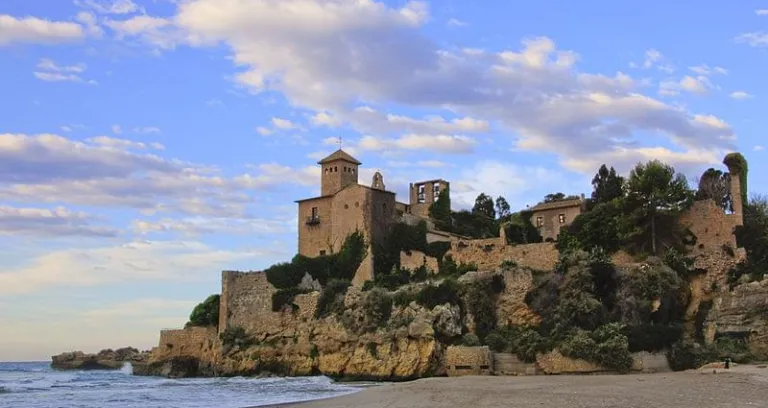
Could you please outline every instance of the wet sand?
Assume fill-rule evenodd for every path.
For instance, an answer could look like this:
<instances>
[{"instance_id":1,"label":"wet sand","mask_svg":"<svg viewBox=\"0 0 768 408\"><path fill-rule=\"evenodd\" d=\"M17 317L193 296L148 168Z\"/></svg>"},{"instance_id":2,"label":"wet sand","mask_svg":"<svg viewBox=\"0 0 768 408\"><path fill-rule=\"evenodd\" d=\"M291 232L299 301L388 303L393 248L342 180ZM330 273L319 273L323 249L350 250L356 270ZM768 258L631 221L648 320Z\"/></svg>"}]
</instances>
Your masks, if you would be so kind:
<instances>
[{"instance_id":1,"label":"wet sand","mask_svg":"<svg viewBox=\"0 0 768 408\"><path fill-rule=\"evenodd\" d=\"M494 377L488 376L445 378L429 378L406 383L388 384L364 390L358 393L329 399L296 404L285 404L280 407L315 408L424 408L452 407L483 408L488 407L609 408L717 408L768 407L768 369L755 366L740 366L729 370L717 370L717 375L710 370L670 373L626 375L549 376Z\"/></svg>"}]
</instances>

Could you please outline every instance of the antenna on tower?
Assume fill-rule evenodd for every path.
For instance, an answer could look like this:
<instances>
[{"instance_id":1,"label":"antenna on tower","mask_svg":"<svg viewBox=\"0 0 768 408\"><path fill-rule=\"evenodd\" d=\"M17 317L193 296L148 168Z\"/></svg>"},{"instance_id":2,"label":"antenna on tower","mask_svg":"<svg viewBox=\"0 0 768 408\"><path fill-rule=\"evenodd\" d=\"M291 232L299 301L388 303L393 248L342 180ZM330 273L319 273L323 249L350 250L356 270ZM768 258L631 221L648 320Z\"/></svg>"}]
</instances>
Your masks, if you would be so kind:
<instances>
[{"instance_id":1,"label":"antenna on tower","mask_svg":"<svg viewBox=\"0 0 768 408\"><path fill-rule=\"evenodd\" d=\"M343 149L342 148L343 141L342 136L339 136L338 139L339 150Z\"/></svg>"}]
</instances>

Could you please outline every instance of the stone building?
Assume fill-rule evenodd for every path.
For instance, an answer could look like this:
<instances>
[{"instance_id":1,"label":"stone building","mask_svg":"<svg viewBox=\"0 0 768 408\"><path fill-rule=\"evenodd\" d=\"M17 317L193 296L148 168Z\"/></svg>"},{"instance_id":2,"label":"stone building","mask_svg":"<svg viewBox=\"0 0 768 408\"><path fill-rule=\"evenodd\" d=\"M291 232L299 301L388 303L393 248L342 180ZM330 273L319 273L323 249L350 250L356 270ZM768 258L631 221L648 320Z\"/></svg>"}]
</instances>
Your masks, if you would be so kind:
<instances>
[{"instance_id":1,"label":"stone building","mask_svg":"<svg viewBox=\"0 0 768 408\"><path fill-rule=\"evenodd\" d=\"M321 166L321 196L298 200L298 253L305 256L312 257L334 253L339 251L346 237L358 230L362 232L370 244L384 240L388 224L396 219L395 204L395 193L385 190L383 178L378 172L374 175L372 186L359 184L358 179L360 162L349 154L340 149L318 162ZM359 284L373 278L373 261L370 250L357 272L353 284Z\"/></svg>"},{"instance_id":2,"label":"stone building","mask_svg":"<svg viewBox=\"0 0 768 408\"><path fill-rule=\"evenodd\" d=\"M559 234L562 228L569 226L573 220L585 210L585 206L586 200L582 194L582 198L562 200L549 203L541 203L529 209L532 213L531 222L539 231L544 240L557 240Z\"/></svg>"},{"instance_id":3,"label":"stone building","mask_svg":"<svg viewBox=\"0 0 768 408\"><path fill-rule=\"evenodd\" d=\"M449 188L449 184L447 181L440 179L432 180L411 183L409 188L410 202L408 213L422 217L429 217L429 207L438 199L440 192L441 192Z\"/></svg>"}]
</instances>

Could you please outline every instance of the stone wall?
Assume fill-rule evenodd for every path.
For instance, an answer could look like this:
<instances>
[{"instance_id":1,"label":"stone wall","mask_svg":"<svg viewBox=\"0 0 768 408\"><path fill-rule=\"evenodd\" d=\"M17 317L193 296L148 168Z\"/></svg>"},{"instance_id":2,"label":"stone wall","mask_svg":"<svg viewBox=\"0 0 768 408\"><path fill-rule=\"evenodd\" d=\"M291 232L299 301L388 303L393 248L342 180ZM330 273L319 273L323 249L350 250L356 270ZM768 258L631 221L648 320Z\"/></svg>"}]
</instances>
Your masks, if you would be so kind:
<instances>
[{"instance_id":1,"label":"stone wall","mask_svg":"<svg viewBox=\"0 0 768 408\"><path fill-rule=\"evenodd\" d=\"M750 351L760 359L768 359L768 278L762 281L743 284L735 287L733 291L725 293L715 299L704 325L708 342L713 342L717 336L735 336L745 338L748 342Z\"/></svg>"},{"instance_id":2,"label":"stone wall","mask_svg":"<svg viewBox=\"0 0 768 408\"><path fill-rule=\"evenodd\" d=\"M264 327L279 325L281 320L271 310L271 297L275 289L267 280L266 274L262 272L245 272L223 271L222 276L222 289L220 301L220 314L219 331L223 332L227 327L242 327L248 331L255 331L260 330Z\"/></svg>"},{"instance_id":3,"label":"stone wall","mask_svg":"<svg viewBox=\"0 0 768 408\"><path fill-rule=\"evenodd\" d=\"M490 375L492 371L492 358L491 351L486 347L475 347L451 346L446 349L445 356L445 363L446 371L449 376L478 375Z\"/></svg>"},{"instance_id":4,"label":"stone wall","mask_svg":"<svg viewBox=\"0 0 768 408\"><path fill-rule=\"evenodd\" d=\"M476 264L480 270L495 270L499 268L503 261L510 260L515 262L520 266L538 270L552 270L559 259L559 254L553 243L541 243L514 245L507 245L502 238L491 238L489 239L467 240L452 240L451 249L448 253L458 263Z\"/></svg>"},{"instance_id":5,"label":"stone wall","mask_svg":"<svg viewBox=\"0 0 768 408\"><path fill-rule=\"evenodd\" d=\"M493 375L536 375L540 373L538 366L534 363L527 363L520 361L516 355L508 353L497 353L493 352Z\"/></svg>"},{"instance_id":6,"label":"stone wall","mask_svg":"<svg viewBox=\"0 0 768 408\"><path fill-rule=\"evenodd\" d=\"M643 352L632 353L633 363L632 370L647 373L670 372L671 370L665 353L663 352L655 353Z\"/></svg>"},{"instance_id":7,"label":"stone wall","mask_svg":"<svg viewBox=\"0 0 768 408\"><path fill-rule=\"evenodd\" d=\"M415 270L425 264L428 270L432 273L437 273L439 270L438 265L438 261L436 258L428 256L422 252L413 250L415 251L401 251L400 256L400 260L401 268L406 268L412 271Z\"/></svg>"},{"instance_id":8,"label":"stone wall","mask_svg":"<svg viewBox=\"0 0 768 408\"><path fill-rule=\"evenodd\" d=\"M164 357L191 356L199 358L203 353L208 353L216 347L218 343L216 328L193 327L175 330L161 330L158 347L155 351Z\"/></svg>"}]
</instances>

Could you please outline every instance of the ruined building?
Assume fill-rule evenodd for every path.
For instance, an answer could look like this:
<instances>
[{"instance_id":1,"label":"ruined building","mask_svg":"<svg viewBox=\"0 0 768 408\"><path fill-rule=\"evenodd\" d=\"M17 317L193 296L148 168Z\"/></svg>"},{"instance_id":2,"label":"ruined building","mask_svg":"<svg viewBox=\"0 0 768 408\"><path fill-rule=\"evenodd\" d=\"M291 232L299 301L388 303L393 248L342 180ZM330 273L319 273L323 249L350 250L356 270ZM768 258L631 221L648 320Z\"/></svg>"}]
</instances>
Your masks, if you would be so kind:
<instances>
[{"instance_id":1,"label":"ruined building","mask_svg":"<svg viewBox=\"0 0 768 408\"><path fill-rule=\"evenodd\" d=\"M531 223L536 226L540 234L545 241L557 239L561 229L568 227L576 217L585 211L586 200L582 194L582 198L562 200L548 203L541 203L529 209L532 214L531 219Z\"/></svg>"}]
</instances>

